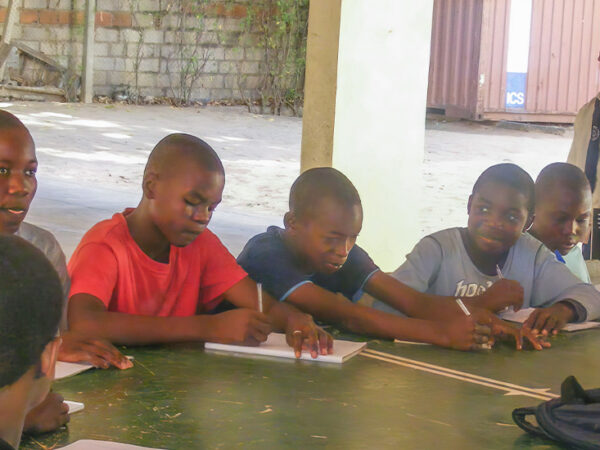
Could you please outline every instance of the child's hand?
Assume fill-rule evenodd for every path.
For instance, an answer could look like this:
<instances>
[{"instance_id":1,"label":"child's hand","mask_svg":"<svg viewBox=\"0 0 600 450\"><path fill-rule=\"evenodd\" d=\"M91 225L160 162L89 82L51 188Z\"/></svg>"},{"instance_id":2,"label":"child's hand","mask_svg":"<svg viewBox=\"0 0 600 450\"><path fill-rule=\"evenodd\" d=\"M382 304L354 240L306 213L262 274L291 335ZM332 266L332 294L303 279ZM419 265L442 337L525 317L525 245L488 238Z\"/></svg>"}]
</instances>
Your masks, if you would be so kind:
<instances>
[{"instance_id":1,"label":"child's hand","mask_svg":"<svg viewBox=\"0 0 600 450\"><path fill-rule=\"evenodd\" d=\"M70 418L68 414L69 408L60 394L49 392L43 402L29 412L25 419L23 432L30 434L39 434L52 431L68 423Z\"/></svg>"},{"instance_id":2,"label":"child's hand","mask_svg":"<svg viewBox=\"0 0 600 450\"><path fill-rule=\"evenodd\" d=\"M524 291L522 287L517 281L506 279L502 279L497 281L491 286L473 302L476 306L484 308L494 312L498 312L506 307L511 306L517 311L521 308L523 301Z\"/></svg>"},{"instance_id":3,"label":"child's hand","mask_svg":"<svg viewBox=\"0 0 600 450\"><path fill-rule=\"evenodd\" d=\"M524 338L530 343L534 349L539 350L551 347L550 343L543 339L539 338L538 334L532 332L532 330L524 327L518 327L510 323L500 319L488 310L477 308L473 308L471 312L478 322L485 324L491 329L491 335L490 344L493 345L496 339L514 338L517 350L522 350Z\"/></svg>"},{"instance_id":4,"label":"child's hand","mask_svg":"<svg viewBox=\"0 0 600 450\"><path fill-rule=\"evenodd\" d=\"M558 302L550 307L544 308L536 308L530 315L523 325L523 327L531 330L534 335L541 335L546 336L550 334L556 335L560 329L564 327L566 323L570 322L574 317L574 310L564 302Z\"/></svg>"},{"instance_id":5,"label":"child's hand","mask_svg":"<svg viewBox=\"0 0 600 450\"><path fill-rule=\"evenodd\" d=\"M486 348L491 340L491 331L488 326L480 324L472 317L462 315L447 321L438 322L439 330L442 340L440 345L459 350L476 350Z\"/></svg>"},{"instance_id":6,"label":"child's hand","mask_svg":"<svg viewBox=\"0 0 600 450\"><path fill-rule=\"evenodd\" d=\"M255 310L244 308L240 308L221 313L213 316L216 322L214 333L219 342L228 344L231 343L256 346L265 341L272 330L271 324L267 316Z\"/></svg>"},{"instance_id":7,"label":"child's hand","mask_svg":"<svg viewBox=\"0 0 600 450\"><path fill-rule=\"evenodd\" d=\"M318 354L325 355L333 353L333 339L330 335L315 324L311 316L307 314L294 312L289 315L286 330L286 341L294 350L296 358L300 358L302 350L310 351L312 358L317 358Z\"/></svg>"},{"instance_id":8,"label":"child's hand","mask_svg":"<svg viewBox=\"0 0 600 450\"><path fill-rule=\"evenodd\" d=\"M112 365L120 369L126 369L132 367L133 363L130 361L115 347L109 342L103 339L95 339L87 337L71 332L67 332L62 335L62 342L59 349L58 360L68 362L86 362L90 363L96 367L106 369Z\"/></svg>"}]
</instances>

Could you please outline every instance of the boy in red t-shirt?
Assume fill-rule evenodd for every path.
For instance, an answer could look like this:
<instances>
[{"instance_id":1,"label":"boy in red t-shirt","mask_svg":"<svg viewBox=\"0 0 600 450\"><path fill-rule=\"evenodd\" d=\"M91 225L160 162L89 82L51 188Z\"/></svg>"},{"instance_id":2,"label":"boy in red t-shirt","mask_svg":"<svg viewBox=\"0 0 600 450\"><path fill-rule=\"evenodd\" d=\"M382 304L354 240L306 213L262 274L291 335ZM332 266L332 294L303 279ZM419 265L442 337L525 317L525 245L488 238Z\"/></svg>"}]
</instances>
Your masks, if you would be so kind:
<instances>
[{"instance_id":1,"label":"boy in red t-shirt","mask_svg":"<svg viewBox=\"0 0 600 450\"><path fill-rule=\"evenodd\" d=\"M257 287L213 233L206 229L214 210L221 200L225 179L223 166L214 150L202 140L188 134L172 134L160 141L151 153L144 173L142 198L137 208L116 214L110 219L99 223L86 233L70 260L68 268L72 280L68 314L70 328L123 344L141 344L188 341L210 341L256 345L264 341L273 329L285 330L288 342L299 357L303 344L309 348L313 357L333 351L331 337L317 327L309 316L264 294L264 314L258 311ZM239 309L211 315L201 314L211 310L224 298Z\"/></svg>"}]
</instances>

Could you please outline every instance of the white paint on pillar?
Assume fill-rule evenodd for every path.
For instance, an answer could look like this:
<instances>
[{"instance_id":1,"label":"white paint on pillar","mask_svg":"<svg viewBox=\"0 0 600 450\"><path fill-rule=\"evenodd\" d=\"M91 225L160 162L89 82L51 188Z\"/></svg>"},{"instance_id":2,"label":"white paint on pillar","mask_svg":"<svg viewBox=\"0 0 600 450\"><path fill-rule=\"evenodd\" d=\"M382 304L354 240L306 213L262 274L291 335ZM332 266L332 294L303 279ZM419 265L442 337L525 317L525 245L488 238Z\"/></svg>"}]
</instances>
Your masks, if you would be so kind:
<instances>
[{"instance_id":1,"label":"white paint on pillar","mask_svg":"<svg viewBox=\"0 0 600 450\"><path fill-rule=\"evenodd\" d=\"M360 0L342 0L338 61L337 89L333 146L333 166L345 173L357 187L362 199L364 214L363 228L357 243L367 250L382 270L391 271L404 261L406 255L420 238L419 218L427 93L433 0L379 0L375 2Z\"/></svg>"}]
</instances>

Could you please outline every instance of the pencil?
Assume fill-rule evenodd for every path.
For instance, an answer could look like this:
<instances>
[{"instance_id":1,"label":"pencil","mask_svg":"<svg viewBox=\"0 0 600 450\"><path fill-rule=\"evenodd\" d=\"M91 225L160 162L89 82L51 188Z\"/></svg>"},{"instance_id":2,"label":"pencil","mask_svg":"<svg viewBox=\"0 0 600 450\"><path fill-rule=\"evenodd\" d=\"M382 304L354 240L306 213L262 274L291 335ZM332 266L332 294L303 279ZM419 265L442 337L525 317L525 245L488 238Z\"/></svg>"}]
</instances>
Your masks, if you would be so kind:
<instances>
[{"instance_id":1,"label":"pencil","mask_svg":"<svg viewBox=\"0 0 600 450\"><path fill-rule=\"evenodd\" d=\"M499 279L503 279L503 277L502 273L498 264L496 266L496 272Z\"/></svg>"},{"instance_id":2,"label":"pencil","mask_svg":"<svg viewBox=\"0 0 600 450\"><path fill-rule=\"evenodd\" d=\"M466 316L471 316L471 314L460 298L456 298L455 300L458 305L462 311L463 311Z\"/></svg>"},{"instance_id":3,"label":"pencil","mask_svg":"<svg viewBox=\"0 0 600 450\"><path fill-rule=\"evenodd\" d=\"M258 303L258 310L261 314L263 312L263 308L262 289L262 283L257 283Z\"/></svg>"}]
</instances>

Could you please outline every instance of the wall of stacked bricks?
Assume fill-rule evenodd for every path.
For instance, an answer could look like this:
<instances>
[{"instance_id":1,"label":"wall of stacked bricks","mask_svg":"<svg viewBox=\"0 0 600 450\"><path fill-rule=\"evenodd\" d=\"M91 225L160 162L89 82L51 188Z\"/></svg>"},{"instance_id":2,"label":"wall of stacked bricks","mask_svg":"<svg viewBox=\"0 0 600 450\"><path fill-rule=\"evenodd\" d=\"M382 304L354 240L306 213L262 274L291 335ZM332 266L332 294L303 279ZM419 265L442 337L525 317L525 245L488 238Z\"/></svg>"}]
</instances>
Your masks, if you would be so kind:
<instances>
[{"instance_id":1,"label":"wall of stacked bricks","mask_svg":"<svg viewBox=\"0 0 600 450\"><path fill-rule=\"evenodd\" d=\"M177 38L175 29L179 19L173 14L164 14L164 8L169 2L165 0L97 0L95 21L94 72L94 95L111 95L115 88L135 85L135 63L139 60L138 85L140 96L174 96L172 88L178 84L178 58L182 53L173 45ZM258 36L250 34L240 40L247 12L247 0L212 1L201 27L196 18L190 18L186 39L195 40L194 34L201 30L200 47L202 55L206 50L206 63L191 95L192 100L216 100L241 98L242 89L246 98L256 96L254 89L259 82L263 50L257 46ZM42 52L80 74L82 69L85 0L22 0L19 17L13 32L13 38L34 49ZM4 23L8 0L0 0L0 23Z\"/></svg>"}]
</instances>

